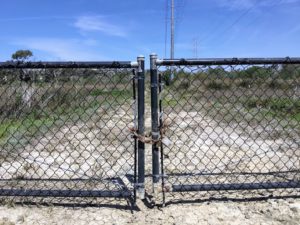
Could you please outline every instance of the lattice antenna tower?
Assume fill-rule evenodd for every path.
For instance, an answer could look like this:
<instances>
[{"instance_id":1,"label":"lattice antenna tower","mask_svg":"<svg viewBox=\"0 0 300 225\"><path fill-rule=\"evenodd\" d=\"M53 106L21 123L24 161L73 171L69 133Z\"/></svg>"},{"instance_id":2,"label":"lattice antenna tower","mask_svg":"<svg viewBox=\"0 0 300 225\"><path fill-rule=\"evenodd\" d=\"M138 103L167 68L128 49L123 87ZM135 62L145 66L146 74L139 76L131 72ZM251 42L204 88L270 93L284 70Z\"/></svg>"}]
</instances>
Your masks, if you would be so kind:
<instances>
[{"instance_id":1,"label":"lattice antenna tower","mask_svg":"<svg viewBox=\"0 0 300 225\"><path fill-rule=\"evenodd\" d=\"M174 53L175 39L175 0L171 0L171 48L170 53L171 59L174 59L175 51Z\"/></svg>"}]
</instances>

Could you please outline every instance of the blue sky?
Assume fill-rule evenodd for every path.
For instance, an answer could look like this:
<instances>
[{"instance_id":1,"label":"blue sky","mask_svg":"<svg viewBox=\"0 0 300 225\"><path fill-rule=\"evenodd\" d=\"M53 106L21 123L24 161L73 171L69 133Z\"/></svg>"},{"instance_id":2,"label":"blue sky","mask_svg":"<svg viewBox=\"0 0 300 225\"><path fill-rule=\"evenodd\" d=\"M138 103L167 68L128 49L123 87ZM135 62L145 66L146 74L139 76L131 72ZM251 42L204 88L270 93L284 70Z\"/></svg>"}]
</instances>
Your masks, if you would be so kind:
<instances>
[{"instance_id":1,"label":"blue sky","mask_svg":"<svg viewBox=\"0 0 300 225\"><path fill-rule=\"evenodd\" d=\"M152 52L158 53L161 58L165 56L165 16L166 0L50 0L46 1L36 0L12 0L1 2L0 15L0 61L9 60L12 53L19 49L29 49L33 51L35 60L134 60L138 55L143 54L147 56ZM197 57L271 57L300 56L300 0L176 0L176 41L175 56L179 58L190 58L195 56L194 39L198 42Z\"/></svg>"}]
</instances>

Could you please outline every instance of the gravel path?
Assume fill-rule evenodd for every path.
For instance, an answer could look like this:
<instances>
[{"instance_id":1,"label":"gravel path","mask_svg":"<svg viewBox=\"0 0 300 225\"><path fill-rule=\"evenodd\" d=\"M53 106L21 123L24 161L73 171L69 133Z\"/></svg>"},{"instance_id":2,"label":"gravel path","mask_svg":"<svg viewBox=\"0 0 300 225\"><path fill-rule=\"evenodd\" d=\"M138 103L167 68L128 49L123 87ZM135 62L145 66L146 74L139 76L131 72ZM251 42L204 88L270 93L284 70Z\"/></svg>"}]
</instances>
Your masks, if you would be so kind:
<instances>
[{"instance_id":1,"label":"gravel path","mask_svg":"<svg viewBox=\"0 0 300 225\"><path fill-rule=\"evenodd\" d=\"M104 207L100 208L81 208L55 207L4 206L0 207L0 225L23 224L165 224L281 224L300 224L300 199L293 199L289 200L272 200L256 202L209 201L201 203L179 204L170 205L162 209L157 208L151 209L147 208L142 202L138 202L139 211L132 212L128 210ZM23 178L32 174L32 170L38 171L34 174L48 178L54 176L69 178L76 178L81 174L85 174L89 177L106 175L108 178L116 175L123 176L128 173L132 173L132 152L130 134L126 128L131 121L131 117L127 117L125 112L129 109L121 109L112 116L108 116L107 121L100 121L83 126L79 124L61 129L56 141L54 134L37 141L41 144L33 143L27 146L28 150L23 152L21 159L4 163L0 167L0 174L9 178L20 176L19 171ZM252 164L260 171L267 168L268 164L272 167L283 167L287 169L299 168L299 145L287 142L281 138L275 140L257 139L246 137L247 143L238 129L234 129L228 126L223 127L219 124L194 112L180 112L182 113L169 115L174 124L171 124L169 132L173 133L171 139L173 146L165 151L169 158L165 160L167 171L177 170L181 172L187 169L200 171L204 169L200 166L206 161L206 167L213 171L215 167L209 158L201 164L199 160L204 158L204 154L208 156L217 156L223 160L219 167L232 163L233 155L237 161L244 158L251 149L253 154L249 154L253 164L247 163L247 168L242 163L232 169L250 169ZM113 157L109 155L105 157L104 150L99 148L99 129L106 122L102 129L103 134L113 134L105 147L107 153L111 148L111 144L114 140L117 145L121 142L121 146ZM146 169L147 173L151 172L151 145L146 145ZM189 150L190 154L185 154L186 161L182 160L177 163L178 156L176 148L180 148L181 152ZM151 124L150 114L147 110L146 131L149 132ZM262 151L267 162L262 161L259 157L253 158L253 155L259 155ZM194 147L190 147L188 140L198 144ZM95 162L102 166L94 169ZM202 146L206 152L200 151L198 146ZM49 170L49 166L54 167L59 170ZM112 175L107 168L113 167ZM120 136L120 127L125 133ZM32 157L39 160L33 161L27 157ZM282 151L283 146L290 151ZM26 162L31 166L24 167ZM292 154L293 158L289 156L292 149ZM186 142L180 143L183 138ZM194 126L202 128L197 130ZM276 150L281 147L281 152ZM104 135L102 139L108 139ZM227 158L223 156L227 153ZM287 161L291 163L282 163Z\"/></svg>"},{"instance_id":2,"label":"gravel path","mask_svg":"<svg viewBox=\"0 0 300 225\"><path fill-rule=\"evenodd\" d=\"M267 200L269 201L253 202L209 202L185 205L178 204L169 206L162 209L148 209L141 203L137 204L141 207L141 211L132 213L128 210L124 210L109 208L76 208L54 207L8 207L4 206L0 207L0 225L25 224L31 225L36 224L95 224L99 225L104 224L113 224L117 225L128 224L153 224L157 225L162 224L166 225L197 224L259 224L263 225L272 224L300 224L300 200Z\"/></svg>"}]
</instances>

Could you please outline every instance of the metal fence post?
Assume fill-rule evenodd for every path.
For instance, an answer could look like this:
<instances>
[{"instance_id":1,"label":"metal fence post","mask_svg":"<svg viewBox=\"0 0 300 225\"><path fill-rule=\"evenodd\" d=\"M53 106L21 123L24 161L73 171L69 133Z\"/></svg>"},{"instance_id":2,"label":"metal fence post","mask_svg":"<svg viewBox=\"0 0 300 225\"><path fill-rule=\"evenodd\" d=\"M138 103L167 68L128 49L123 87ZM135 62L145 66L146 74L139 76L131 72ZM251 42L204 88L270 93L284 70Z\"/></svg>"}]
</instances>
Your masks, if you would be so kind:
<instances>
[{"instance_id":1,"label":"metal fence post","mask_svg":"<svg viewBox=\"0 0 300 225\"><path fill-rule=\"evenodd\" d=\"M150 60L151 92L151 108L152 130L152 139L154 142L152 145L152 164L153 186L153 193L155 190L156 184L158 183L160 179L159 172L159 150L157 141L158 141L160 136L158 122L158 77L156 61L157 59L157 55L155 54L151 54L150 56Z\"/></svg>"},{"instance_id":2,"label":"metal fence post","mask_svg":"<svg viewBox=\"0 0 300 225\"><path fill-rule=\"evenodd\" d=\"M145 103L145 57L140 55L137 59L138 63L138 135L140 136L144 136L144 129L145 131L144 125ZM140 199L144 199L145 197L145 184L144 186L145 180L145 143L140 140L138 142L138 182L137 189L138 195Z\"/></svg>"}]
</instances>

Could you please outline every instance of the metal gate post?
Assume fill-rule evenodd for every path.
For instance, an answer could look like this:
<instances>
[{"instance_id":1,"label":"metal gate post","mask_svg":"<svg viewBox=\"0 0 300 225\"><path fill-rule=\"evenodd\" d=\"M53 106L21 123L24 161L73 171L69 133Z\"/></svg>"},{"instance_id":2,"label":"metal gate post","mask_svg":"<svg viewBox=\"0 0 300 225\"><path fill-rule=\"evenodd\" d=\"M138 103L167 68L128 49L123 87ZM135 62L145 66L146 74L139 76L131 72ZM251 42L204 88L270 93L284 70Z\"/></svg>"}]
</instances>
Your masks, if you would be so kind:
<instances>
[{"instance_id":1,"label":"metal gate post","mask_svg":"<svg viewBox=\"0 0 300 225\"><path fill-rule=\"evenodd\" d=\"M145 57L140 55L137 59L138 63L138 130L137 132L140 137L144 136L144 132L145 128L144 124L145 104ZM135 184L137 189L137 192L140 199L144 199L145 197L145 143L140 140L138 142L138 184Z\"/></svg>"},{"instance_id":2,"label":"metal gate post","mask_svg":"<svg viewBox=\"0 0 300 225\"><path fill-rule=\"evenodd\" d=\"M152 138L153 142L152 147L152 165L153 187L153 192L155 192L156 187L160 179L159 172L159 154L158 141L160 137L158 122L158 77L156 61L157 59L157 55L155 54L151 54L150 56L150 60L151 92L151 108L152 130Z\"/></svg>"}]
</instances>

